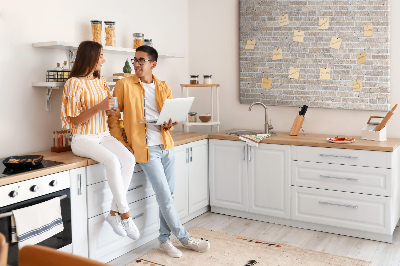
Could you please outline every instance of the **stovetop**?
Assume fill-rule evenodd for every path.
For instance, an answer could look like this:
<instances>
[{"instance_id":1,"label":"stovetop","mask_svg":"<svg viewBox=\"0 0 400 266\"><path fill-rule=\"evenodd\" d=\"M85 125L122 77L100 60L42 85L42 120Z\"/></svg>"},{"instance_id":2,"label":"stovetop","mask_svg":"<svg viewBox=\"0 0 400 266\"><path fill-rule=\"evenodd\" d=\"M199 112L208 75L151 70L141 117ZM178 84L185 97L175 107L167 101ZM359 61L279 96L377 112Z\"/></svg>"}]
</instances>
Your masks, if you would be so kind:
<instances>
[{"instance_id":1,"label":"stovetop","mask_svg":"<svg viewBox=\"0 0 400 266\"><path fill-rule=\"evenodd\" d=\"M37 165L30 168L21 169L15 170L8 168L3 164L3 161L7 158L1 158L0 161L0 178L9 176L13 175L27 172L32 171L43 168L46 168L62 164L65 164L62 162L60 162L48 160L42 160L40 164Z\"/></svg>"}]
</instances>

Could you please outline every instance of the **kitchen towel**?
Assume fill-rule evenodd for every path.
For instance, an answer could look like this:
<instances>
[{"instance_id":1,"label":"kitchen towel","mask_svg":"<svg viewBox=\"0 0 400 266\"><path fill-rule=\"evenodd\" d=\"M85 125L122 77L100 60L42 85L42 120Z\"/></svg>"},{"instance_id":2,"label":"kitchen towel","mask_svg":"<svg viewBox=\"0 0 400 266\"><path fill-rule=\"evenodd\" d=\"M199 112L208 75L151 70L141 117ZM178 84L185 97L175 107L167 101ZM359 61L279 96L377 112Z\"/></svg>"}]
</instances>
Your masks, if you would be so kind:
<instances>
[{"instance_id":1,"label":"kitchen towel","mask_svg":"<svg viewBox=\"0 0 400 266\"><path fill-rule=\"evenodd\" d=\"M243 135L239 136L239 140L240 139L246 142L247 145L258 147L258 143L262 141L265 138L267 138L271 135L269 134L260 134L256 135Z\"/></svg>"},{"instance_id":2,"label":"kitchen towel","mask_svg":"<svg viewBox=\"0 0 400 266\"><path fill-rule=\"evenodd\" d=\"M64 230L64 228L61 214L60 199L58 196L53 199L27 207L15 210L12 211L13 215L11 219L12 227L12 242L18 242L19 249L26 245L34 245Z\"/></svg>"}]
</instances>

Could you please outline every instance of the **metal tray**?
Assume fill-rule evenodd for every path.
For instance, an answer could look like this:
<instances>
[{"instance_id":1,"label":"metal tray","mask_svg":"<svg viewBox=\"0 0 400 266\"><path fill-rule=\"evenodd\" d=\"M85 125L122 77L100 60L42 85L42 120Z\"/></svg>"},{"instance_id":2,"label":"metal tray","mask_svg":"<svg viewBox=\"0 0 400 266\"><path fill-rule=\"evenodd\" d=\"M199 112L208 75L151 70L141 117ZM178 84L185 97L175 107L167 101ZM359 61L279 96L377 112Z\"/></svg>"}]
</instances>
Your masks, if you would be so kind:
<instances>
[{"instance_id":1,"label":"metal tray","mask_svg":"<svg viewBox=\"0 0 400 266\"><path fill-rule=\"evenodd\" d=\"M40 165L43 158L43 155L25 155L21 156L12 156L8 157L3 160L3 164L8 168L13 169L20 169L31 168Z\"/></svg>"}]
</instances>

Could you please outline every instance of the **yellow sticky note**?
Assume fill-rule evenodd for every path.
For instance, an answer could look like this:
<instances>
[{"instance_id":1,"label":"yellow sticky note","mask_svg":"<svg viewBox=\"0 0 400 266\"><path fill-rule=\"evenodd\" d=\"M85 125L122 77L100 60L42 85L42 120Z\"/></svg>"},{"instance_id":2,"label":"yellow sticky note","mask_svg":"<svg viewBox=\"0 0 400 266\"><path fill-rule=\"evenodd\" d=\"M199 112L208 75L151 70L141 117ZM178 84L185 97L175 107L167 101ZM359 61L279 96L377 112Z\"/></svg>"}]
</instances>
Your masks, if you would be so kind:
<instances>
[{"instance_id":1,"label":"yellow sticky note","mask_svg":"<svg viewBox=\"0 0 400 266\"><path fill-rule=\"evenodd\" d=\"M282 59L282 49L275 49L277 50L273 50L273 60L277 60Z\"/></svg>"},{"instance_id":2,"label":"yellow sticky note","mask_svg":"<svg viewBox=\"0 0 400 266\"><path fill-rule=\"evenodd\" d=\"M331 69L329 68L320 68L320 79L328 79L332 78L330 77L331 73Z\"/></svg>"},{"instance_id":3,"label":"yellow sticky note","mask_svg":"<svg viewBox=\"0 0 400 266\"><path fill-rule=\"evenodd\" d=\"M300 68L298 68L290 67L289 75L288 77L292 79L298 79L299 77Z\"/></svg>"},{"instance_id":4,"label":"yellow sticky note","mask_svg":"<svg viewBox=\"0 0 400 266\"><path fill-rule=\"evenodd\" d=\"M366 62L366 54L364 51L363 53L357 54L357 62L358 64L362 64Z\"/></svg>"},{"instance_id":5,"label":"yellow sticky note","mask_svg":"<svg viewBox=\"0 0 400 266\"><path fill-rule=\"evenodd\" d=\"M304 38L304 31L302 31L294 30L294 34L293 41L299 42L303 42Z\"/></svg>"},{"instance_id":6,"label":"yellow sticky note","mask_svg":"<svg viewBox=\"0 0 400 266\"><path fill-rule=\"evenodd\" d=\"M373 36L373 25L367 25L369 26L364 26L364 36L368 37L369 36Z\"/></svg>"},{"instance_id":7,"label":"yellow sticky note","mask_svg":"<svg viewBox=\"0 0 400 266\"><path fill-rule=\"evenodd\" d=\"M256 42L256 40L248 40L246 44L246 45L245 49L254 49Z\"/></svg>"},{"instance_id":8,"label":"yellow sticky note","mask_svg":"<svg viewBox=\"0 0 400 266\"><path fill-rule=\"evenodd\" d=\"M270 89L272 84L272 79L265 78L264 77L261 85L261 88Z\"/></svg>"},{"instance_id":9,"label":"yellow sticky note","mask_svg":"<svg viewBox=\"0 0 400 266\"><path fill-rule=\"evenodd\" d=\"M285 26L289 24L289 19L288 14L286 14L282 16L279 16L279 25L281 26Z\"/></svg>"},{"instance_id":10,"label":"yellow sticky note","mask_svg":"<svg viewBox=\"0 0 400 266\"><path fill-rule=\"evenodd\" d=\"M357 81L352 81L353 85L353 92L362 91L362 80L355 80Z\"/></svg>"},{"instance_id":11,"label":"yellow sticky note","mask_svg":"<svg viewBox=\"0 0 400 266\"><path fill-rule=\"evenodd\" d=\"M319 21L319 29L328 29L329 27L329 18L320 18Z\"/></svg>"},{"instance_id":12,"label":"yellow sticky note","mask_svg":"<svg viewBox=\"0 0 400 266\"><path fill-rule=\"evenodd\" d=\"M336 49L340 49L341 43L342 43L342 39L340 38L338 38L334 36L333 35L329 46L330 47Z\"/></svg>"}]
</instances>

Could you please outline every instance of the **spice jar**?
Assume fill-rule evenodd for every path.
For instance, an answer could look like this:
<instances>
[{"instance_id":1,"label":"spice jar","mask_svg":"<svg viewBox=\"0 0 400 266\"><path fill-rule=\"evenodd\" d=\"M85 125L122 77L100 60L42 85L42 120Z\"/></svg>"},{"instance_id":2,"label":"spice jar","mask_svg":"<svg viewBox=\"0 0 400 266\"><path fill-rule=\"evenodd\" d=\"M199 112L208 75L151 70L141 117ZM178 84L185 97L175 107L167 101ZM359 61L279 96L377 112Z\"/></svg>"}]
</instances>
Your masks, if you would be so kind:
<instances>
[{"instance_id":1,"label":"spice jar","mask_svg":"<svg viewBox=\"0 0 400 266\"><path fill-rule=\"evenodd\" d=\"M152 39L144 39L144 41L143 45L151 46L152 47L153 46Z\"/></svg>"},{"instance_id":2,"label":"spice jar","mask_svg":"<svg viewBox=\"0 0 400 266\"><path fill-rule=\"evenodd\" d=\"M203 75L204 81L203 83L206 84L212 84L212 78L211 80L212 75Z\"/></svg>"},{"instance_id":3,"label":"spice jar","mask_svg":"<svg viewBox=\"0 0 400 266\"><path fill-rule=\"evenodd\" d=\"M190 77L190 84L199 84L199 80L198 79L199 75L190 75L191 79Z\"/></svg>"},{"instance_id":4,"label":"spice jar","mask_svg":"<svg viewBox=\"0 0 400 266\"><path fill-rule=\"evenodd\" d=\"M188 121L191 122L196 122L197 120L196 115L198 114L195 112L189 112L188 115Z\"/></svg>"},{"instance_id":5,"label":"spice jar","mask_svg":"<svg viewBox=\"0 0 400 266\"><path fill-rule=\"evenodd\" d=\"M142 33L135 33L133 34L134 40L133 45L133 49L137 49L139 47L143 45L144 39L144 34Z\"/></svg>"},{"instance_id":6,"label":"spice jar","mask_svg":"<svg viewBox=\"0 0 400 266\"><path fill-rule=\"evenodd\" d=\"M104 21L105 27L105 35L106 33L105 42L105 46L111 46L115 47L116 46L115 29L115 21Z\"/></svg>"},{"instance_id":7,"label":"spice jar","mask_svg":"<svg viewBox=\"0 0 400 266\"><path fill-rule=\"evenodd\" d=\"M101 44L101 39L102 25L102 21L98 20L93 20L91 21L92 37L94 42L97 42Z\"/></svg>"}]
</instances>

